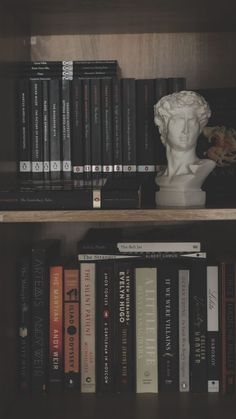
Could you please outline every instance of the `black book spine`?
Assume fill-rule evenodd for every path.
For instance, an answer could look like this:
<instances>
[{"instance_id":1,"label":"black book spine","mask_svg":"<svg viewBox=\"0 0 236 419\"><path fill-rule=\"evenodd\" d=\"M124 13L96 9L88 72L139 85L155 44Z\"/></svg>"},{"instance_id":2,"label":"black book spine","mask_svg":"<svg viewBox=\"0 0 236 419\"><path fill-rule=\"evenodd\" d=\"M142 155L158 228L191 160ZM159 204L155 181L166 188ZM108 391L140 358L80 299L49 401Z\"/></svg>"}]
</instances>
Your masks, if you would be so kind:
<instances>
[{"instance_id":1,"label":"black book spine","mask_svg":"<svg viewBox=\"0 0 236 419\"><path fill-rule=\"evenodd\" d=\"M157 288L158 298L158 319L159 317L158 332L159 337L158 348L159 384L160 392L175 392L179 390L179 355L178 332L178 267L175 263L171 264L163 263L157 270L157 278L158 284Z\"/></svg>"},{"instance_id":2,"label":"black book spine","mask_svg":"<svg viewBox=\"0 0 236 419\"><path fill-rule=\"evenodd\" d=\"M116 302L115 307L115 334L117 338L116 345L116 352L115 356L116 362L116 390L118 393L129 392L133 392L135 388L135 358L134 353L135 353L134 330L134 314L135 310L134 305L134 268L131 263L121 262L115 262L115 270L114 274Z\"/></svg>"},{"instance_id":3,"label":"black book spine","mask_svg":"<svg viewBox=\"0 0 236 419\"><path fill-rule=\"evenodd\" d=\"M166 165L167 163L165 146L162 143L158 127L156 125L156 132L155 136L156 146L156 168L157 172L159 170L159 166ZM166 78L156 78L155 81L155 103L157 104L160 99L164 96L168 94L168 83Z\"/></svg>"},{"instance_id":4,"label":"black book spine","mask_svg":"<svg viewBox=\"0 0 236 419\"><path fill-rule=\"evenodd\" d=\"M192 392L199 393L207 392L207 313L207 286L206 263L203 259L191 265L190 272L190 294L189 303L190 307L189 314L190 340L190 387Z\"/></svg>"},{"instance_id":5,"label":"black book spine","mask_svg":"<svg viewBox=\"0 0 236 419\"><path fill-rule=\"evenodd\" d=\"M82 104L83 106L83 132L84 154L84 173L85 179L90 179L91 177L92 166L91 165L91 91L90 80L86 78L82 80L83 100Z\"/></svg>"},{"instance_id":6,"label":"black book spine","mask_svg":"<svg viewBox=\"0 0 236 419\"><path fill-rule=\"evenodd\" d=\"M83 175L84 167L84 161L83 140L83 136L82 113L82 81L78 79L74 79L72 82L72 163L73 179L81 179Z\"/></svg>"},{"instance_id":7,"label":"black book spine","mask_svg":"<svg viewBox=\"0 0 236 419\"><path fill-rule=\"evenodd\" d=\"M225 394L234 394L235 390L235 298L236 288L235 283L236 279L235 270L235 262L223 262L221 265L221 332L222 358L222 371L221 378L222 376L221 391Z\"/></svg>"},{"instance_id":8,"label":"black book spine","mask_svg":"<svg viewBox=\"0 0 236 419\"><path fill-rule=\"evenodd\" d=\"M112 80L112 113L113 145L113 169L114 173L119 173L123 171L122 147L122 115L121 92L121 83L120 79L116 78Z\"/></svg>"},{"instance_id":9,"label":"black book spine","mask_svg":"<svg viewBox=\"0 0 236 419\"><path fill-rule=\"evenodd\" d=\"M122 84L122 109L123 127L122 131L123 143L122 141L123 149L123 172L128 173L136 172L137 168L136 153L136 110L135 87L135 79L131 78L126 78L121 80Z\"/></svg>"},{"instance_id":10,"label":"black book spine","mask_svg":"<svg viewBox=\"0 0 236 419\"><path fill-rule=\"evenodd\" d=\"M18 268L18 305L19 309L18 322L18 344L19 342L18 351L18 382L20 391L25 392L29 392L31 387L30 376L30 356L31 352L30 347L30 338L31 332L30 327L31 323L30 300L30 260L26 257L22 257L19 263Z\"/></svg>"},{"instance_id":11,"label":"black book spine","mask_svg":"<svg viewBox=\"0 0 236 419\"><path fill-rule=\"evenodd\" d=\"M107 174L113 172L113 154L112 131L112 83L111 79L107 78L102 80L101 83L102 110L102 152L103 172Z\"/></svg>"},{"instance_id":12,"label":"black book spine","mask_svg":"<svg viewBox=\"0 0 236 419\"><path fill-rule=\"evenodd\" d=\"M29 80L23 79L18 81L18 89L17 104L19 112L18 122L19 130L19 146L18 151L19 169L19 173L20 179L25 180L29 180L31 177L31 152L30 129L30 89Z\"/></svg>"},{"instance_id":13,"label":"black book spine","mask_svg":"<svg viewBox=\"0 0 236 419\"><path fill-rule=\"evenodd\" d=\"M186 90L186 78L182 77L174 77L172 78L168 78L168 94L169 94L182 91L182 90Z\"/></svg>"},{"instance_id":14,"label":"black book spine","mask_svg":"<svg viewBox=\"0 0 236 419\"><path fill-rule=\"evenodd\" d=\"M137 168L138 172L145 173L155 172L155 163L156 149L155 145L156 141L155 135L154 114L155 94L154 87L154 79L140 79L136 81L136 127L137 135L136 133L137 143Z\"/></svg>"},{"instance_id":15,"label":"black book spine","mask_svg":"<svg viewBox=\"0 0 236 419\"><path fill-rule=\"evenodd\" d=\"M50 178L50 145L49 128L50 124L49 115L49 98L48 81L44 80L42 82L42 90L43 112L43 162L44 180L49 180Z\"/></svg>"},{"instance_id":16,"label":"black book spine","mask_svg":"<svg viewBox=\"0 0 236 419\"><path fill-rule=\"evenodd\" d=\"M101 177L102 167L102 133L101 128L102 130L101 123L101 81L98 77L90 80L91 86L91 158L92 172L93 178L98 179Z\"/></svg>"},{"instance_id":17,"label":"black book spine","mask_svg":"<svg viewBox=\"0 0 236 419\"><path fill-rule=\"evenodd\" d=\"M71 179L72 170L71 155L71 81L66 79L61 81L61 127L62 149L62 175L63 179L67 180Z\"/></svg>"},{"instance_id":18,"label":"black book spine","mask_svg":"<svg viewBox=\"0 0 236 419\"><path fill-rule=\"evenodd\" d=\"M60 83L58 79L53 79L49 81L49 93L50 115L50 174L51 180L59 180L61 177L61 144L60 121L61 116L60 109Z\"/></svg>"},{"instance_id":19,"label":"black book spine","mask_svg":"<svg viewBox=\"0 0 236 419\"><path fill-rule=\"evenodd\" d=\"M32 180L43 180L43 130L42 132L43 126L42 115L43 115L42 92L42 81L38 80L30 80L31 105L31 130L32 152Z\"/></svg>"},{"instance_id":20,"label":"black book spine","mask_svg":"<svg viewBox=\"0 0 236 419\"><path fill-rule=\"evenodd\" d=\"M97 292L97 359L97 387L98 391L103 393L114 392L115 386L114 372L115 368L114 350L116 343L115 344L114 325L114 277L113 262L98 263L96 268Z\"/></svg>"}]
</instances>

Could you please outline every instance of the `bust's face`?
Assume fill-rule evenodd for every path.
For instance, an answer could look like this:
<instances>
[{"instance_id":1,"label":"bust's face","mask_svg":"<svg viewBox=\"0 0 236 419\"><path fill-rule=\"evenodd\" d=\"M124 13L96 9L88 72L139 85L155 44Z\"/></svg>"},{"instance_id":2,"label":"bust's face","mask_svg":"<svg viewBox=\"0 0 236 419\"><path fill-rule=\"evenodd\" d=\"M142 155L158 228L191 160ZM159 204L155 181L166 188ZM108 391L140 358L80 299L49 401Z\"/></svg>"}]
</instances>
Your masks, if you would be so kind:
<instances>
[{"instance_id":1,"label":"bust's face","mask_svg":"<svg viewBox=\"0 0 236 419\"><path fill-rule=\"evenodd\" d=\"M199 121L196 115L196 113L188 109L182 109L177 111L175 115L171 116L168 122L167 131L167 142L170 147L178 151L187 151L193 148L195 148L198 137L200 133L200 126Z\"/></svg>"}]
</instances>

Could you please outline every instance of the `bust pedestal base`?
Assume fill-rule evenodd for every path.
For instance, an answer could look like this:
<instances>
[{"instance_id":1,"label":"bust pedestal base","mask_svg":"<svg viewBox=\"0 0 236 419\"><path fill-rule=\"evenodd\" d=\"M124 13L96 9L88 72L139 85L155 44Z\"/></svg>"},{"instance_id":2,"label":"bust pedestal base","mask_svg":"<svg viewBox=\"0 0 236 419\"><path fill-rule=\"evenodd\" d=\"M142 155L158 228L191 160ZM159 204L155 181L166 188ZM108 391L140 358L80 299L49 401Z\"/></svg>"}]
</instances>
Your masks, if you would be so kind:
<instances>
[{"instance_id":1,"label":"bust pedestal base","mask_svg":"<svg viewBox=\"0 0 236 419\"><path fill-rule=\"evenodd\" d=\"M156 193L156 206L159 207L195 207L200 208L205 206L206 198L206 192L199 190L178 191L170 189L166 190L161 190Z\"/></svg>"}]
</instances>

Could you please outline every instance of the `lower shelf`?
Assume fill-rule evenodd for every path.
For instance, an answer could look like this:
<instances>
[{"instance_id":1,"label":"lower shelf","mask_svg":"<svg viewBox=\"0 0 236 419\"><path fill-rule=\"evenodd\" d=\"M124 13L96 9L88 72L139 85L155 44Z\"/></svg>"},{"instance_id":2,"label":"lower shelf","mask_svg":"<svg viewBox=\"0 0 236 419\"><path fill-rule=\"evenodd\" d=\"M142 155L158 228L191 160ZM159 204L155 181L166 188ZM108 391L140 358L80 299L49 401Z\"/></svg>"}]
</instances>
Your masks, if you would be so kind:
<instances>
[{"instance_id":1,"label":"lower shelf","mask_svg":"<svg viewBox=\"0 0 236 419\"><path fill-rule=\"evenodd\" d=\"M73 394L75 395L51 396L47 396L38 398L32 397L18 397L10 403L3 418L14 419L21 417L25 419L70 419L74 418L83 419L150 419L235 419L236 415L236 397L213 394L209 395L179 394L145 395L85 395Z\"/></svg>"}]
</instances>

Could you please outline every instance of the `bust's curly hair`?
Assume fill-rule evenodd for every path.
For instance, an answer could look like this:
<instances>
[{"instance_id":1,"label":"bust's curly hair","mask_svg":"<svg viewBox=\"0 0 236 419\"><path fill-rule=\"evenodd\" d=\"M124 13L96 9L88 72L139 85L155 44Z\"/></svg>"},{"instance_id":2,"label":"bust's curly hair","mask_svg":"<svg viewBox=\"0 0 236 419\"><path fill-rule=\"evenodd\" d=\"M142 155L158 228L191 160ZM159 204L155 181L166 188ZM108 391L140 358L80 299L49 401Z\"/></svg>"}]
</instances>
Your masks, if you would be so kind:
<instances>
[{"instance_id":1,"label":"bust's curly hair","mask_svg":"<svg viewBox=\"0 0 236 419\"><path fill-rule=\"evenodd\" d=\"M192 108L196 114L199 121L201 130L205 127L211 114L211 111L209 105L203 97L197 93L193 91L182 91L162 97L154 107L154 117L155 123L159 128L160 133L161 137L161 140L165 145L166 139L168 122L171 116L175 114L177 109L186 108Z\"/></svg>"}]
</instances>

